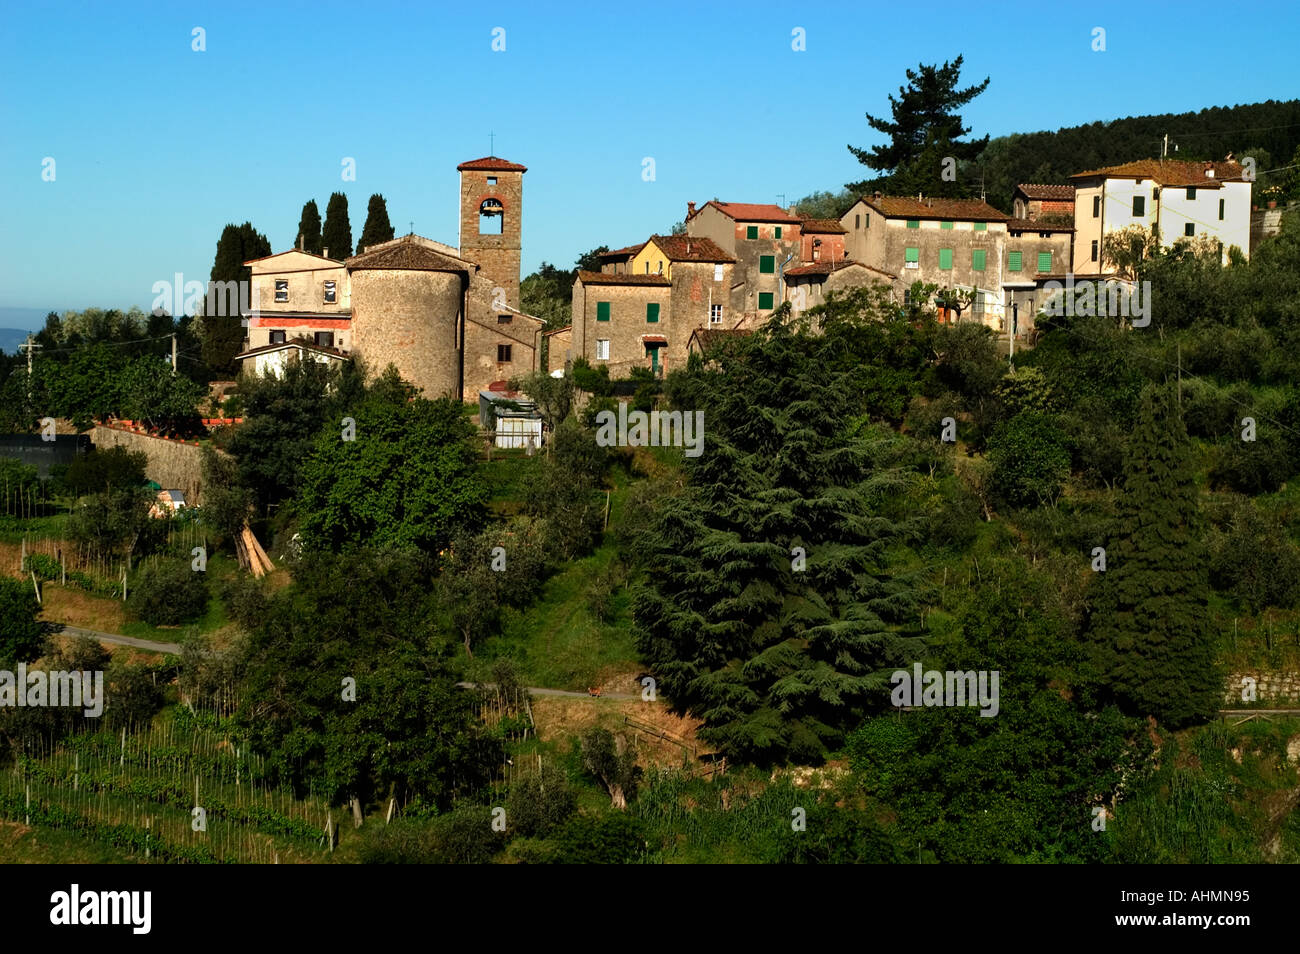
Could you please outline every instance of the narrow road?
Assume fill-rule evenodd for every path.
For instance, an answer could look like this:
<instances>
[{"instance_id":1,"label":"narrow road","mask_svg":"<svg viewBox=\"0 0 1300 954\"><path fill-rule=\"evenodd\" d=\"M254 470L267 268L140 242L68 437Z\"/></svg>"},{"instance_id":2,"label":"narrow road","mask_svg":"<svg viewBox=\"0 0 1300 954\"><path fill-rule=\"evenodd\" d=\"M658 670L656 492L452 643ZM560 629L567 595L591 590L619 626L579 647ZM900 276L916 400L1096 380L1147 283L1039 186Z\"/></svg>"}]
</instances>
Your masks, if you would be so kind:
<instances>
[{"instance_id":1,"label":"narrow road","mask_svg":"<svg viewBox=\"0 0 1300 954\"><path fill-rule=\"evenodd\" d=\"M101 641L159 653L180 655L183 649L179 644L159 642L115 634L106 633L82 628L65 624L56 624L58 635L65 635L75 637L86 637Z\"/></svg>"},{"instance_id":2,"label":"narrow road","mask_svg":"<svg viewBox=\"0 0 1300 954\"><path fill-rule=\"evenodd\" d=\"M535 696L566 697L586 699L593 698L588 692L535 687L521 687ZM635 701L641 699L640 694L630 693L606 692L602 691L598 698ZM470 689L475 688L480 684L468 682L458 682L457 687ZM481 684L485 688L494 688L495 684L489 683Z\"/></svg>"}]
</instances>

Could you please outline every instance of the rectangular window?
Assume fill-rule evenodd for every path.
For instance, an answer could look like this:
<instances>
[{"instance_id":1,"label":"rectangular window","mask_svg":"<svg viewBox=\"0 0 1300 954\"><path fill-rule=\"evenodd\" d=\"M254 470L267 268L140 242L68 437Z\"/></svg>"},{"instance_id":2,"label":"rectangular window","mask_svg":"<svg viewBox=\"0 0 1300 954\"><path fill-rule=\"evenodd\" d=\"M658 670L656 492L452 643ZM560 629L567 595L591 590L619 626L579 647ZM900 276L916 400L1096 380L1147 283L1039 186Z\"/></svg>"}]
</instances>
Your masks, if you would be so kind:
<instances>
[{"instance_id":1,"label":"rectangular window","mask_svg":"<svg viewBox=\"0 0 1300 954\"><path fill-rule=\"evenodd\" d=\"M775 272L775 261L774 256L766 255L760 257L760 274L771 274Z\"/></svg>"},{"instance_id":2,"label":"rectangular window","mask_svg":"<svg viewBox=\"0 0 1300 954\"><path fill-rule=\"evenodd\" d=\"M610 343L608 339L596 339L596 358L599 360L608 360L610 352L609 345Z\"/></svg>"},{"instance_id":3,"label":"rectangular window","mask_svg":"<svg viewBox=\"0 0 1300 954\"><path fill-rule=\"evenodd\" d=\"M861 228L861 214L855 214L855 225L854 227L856 231Z\"/></svg>"},{"instance_id":4,"label":"rectangular window","mask_svg":"<svg viewBox=\"0 0 1300 954\"><path fill-rule=\"evenodd\" d=\"M782 227L778 226L774 228L774 237L778 240L782 238Z\"/></svg>"},{"instance_id":5,"label":"rectangular window","mask_svg":"<svg viewBox=\"0 0 1300 954\"><path fill-rule=\"evenodd\" d=\"M905 267L910 268L917 268L919 265L919 247L907 247L905 250Z\"/></svg>"},{"instance_id":6,"label":"rectangular window","mask_svg":"<svg viewBox=\"0 0 1300 954\"><path fill-rule=\"evenodd\" d=\"M1095 262L1098 261L1099 249L1099 244L1098 240L1091 240L1091 261Z\"/></svg>"},{"instance_id":7,"label":"rectangular window","mask_svg":"<svg viewBox=\"0 0 1300 954\"><path fill-rule=\"evenodd\" d=\"M275 280L275 293L274 300L277 302L288 302L288 280Z\"/></svg>"},{"instance_id":8,"label":"rectangular window","mask_svg":"<svg viewBox=\"0 0 1300 954\"><path fill-rule=\"evenodd\" d=\"M1221 198L1219 201L1218 218L1221 222L1225 217L1225 200Z\"/></svg>"},{"instance_id":9,"label":"rectangular window","mask_svg":"<svg viewBox=\"0 0 1300 954\"><path fill-rule=\"evenodd\" d=\"M977 271L984 271L986 264L986 250L982 249L972 250L972 270Z\"/></svg>"},{"instance_id":10,"label":"rectangular window","mask_svg":"<svg viewBox=\"0 0 1300 954\"><path fill-rule=\"evenodd\" d=\"M487 183L489 186L493 186L497 185L497 181L498 181L497 177L487 177Z\"/></svg>"},{"instance_id":11,"label":"rectangular window","mask_svg":"<svg viewBox=\"0 0 1300 954\"><path fill-rule=\"evenodd\" d=\"M759 310L771 310L774 306L774 293L770 292L760 292L758 295L758 306Z\"/></svg>"},{"instance_id":12,"label":"rectangular window","mask_svg":"<svg viewBox=\"0 0 1300 954\"><path fill-rule=\"evenodd\" d=\"M920 224L919 220L906 220L906 228L911 229L920 229Z\"/></svg>"},{"instance_id":13,"label":"rectangular window","mask_svg":"<svg viewBox=\"0 0 1300 954\"><path fill-rule=\"evenodd\" d=\"M712 304L710 307L710 323L712 324L721 323L723 316L723 306L720 304Z\"/></svg>"},{"instance_id":14,"label":"rectangular window","mask_svg":"<svg viewBox=\"0 0 1300 954\"><path fill-rule=\"evenodd\" d=\"M941 248L939 251L939 268L942 270L951 270L953 267L953 250L949 248Z\"/></svg>"},{"instance_id":15,"label":"rectangular window","mask_svg":"<svg viewBox=\"0 0 1300 954\"><path fill-rule=\"evenodd\" d=\"M597 302L597 321L609 321L610 319L611 302Z\"/></svg>"},{"instance_id":16,"label":"rectangular window","mask_svg":"<svg viewBox=\"0 0 1300 954\"><path fill-rule=\"evenodd\" d=\"M333 347L334 343L334 335L332 331L318 331L314 333L314 342L317 346L326 347Z\"/></svg>"},{"instance_id":17,"label":"rectangular window","mask_svg":"<svg viewBox=\"0 0 1300 954\"><path fill-rule=\"evenodd\" d=\"M1143 217L1145 213L1145 196L1134 196L1132 200L1132 217Z\"/></svg>"},{"instance_id":18,"label":"rectangular window","mask_svg":"<svg viewBox=\"0 0 1300 954\"><path fill-rule=\"evenodd\" d=\"M511 362L511 358L512 346L508 344L497 344L497 361L501 363Z\"/></svg>"},{"instance_id":19,"label":"rectangular window","mask_svg":"<svg viewBox=\"0 0 1300 954\"><path fill-rule=\"evenodd\" d=\"M714 282L720 282L724 281L724 268L722 264L714 264Z\"/></svg>"},{"instance_id":20,"label":"rectangular window","mask_svg":"<svg viewBox=\"0 0 1300 954\"><path fill-rule=\"evenodd\" d=\"M1185 236L1194 236L1195 232L1195 227L1193 223L1185 223Z\"/></svg>"},{"instance_id":21,"label":"rectangular window","mask_svg":"<svg viewBox=\"0 0 1300 954\"><path fill-rule=\"evenodd\" d=\"M497 317L498 324L511 324L513 315L508 314L499 314Z\"/></svg>"},{"instance_id":22,"label":"rectangular window","mask_svg":"<svg viewBox=\"0 0 1300 954\"><path fill-rule=\"evenodd\" d=\"M753 240L758 238L758 226L747 226L746 231L746 239Z\"/></svg>"},{"instance_id":23,"label":"rectangular window","mask_svg":"<svg viewBox=\"0 0 1300 954\"><path fill-rule=\"evenodd\" d=\"M336 281L324 281L324 303L336 303Z\"/></svg>"},{"instance_id":24,"label":"rectangular window","mask_svg":"<svg viewBox=\"0 0 1300 954\"><path fill-rule=\"evenodd\" d=\"M1022 251L1011 251L1008 255L1008 271L1018 272L1022 270Z\"/></svg>"},{"instance_id":25,"label":"rectangular window","mask_svg":"<svg viewBox=\"0 0 1300 954\"><path fill-rule=\"evenodd\" d=\"M1188 201L1195 200L1197 191L1196 187L1188 187L1186 190L1186 197Z\"/></svg>"},{"instance_id":26,"label":"rectangular window","mask_svg":"<svg viewBox=\"0 0 1300 954\"><path fill-rule=\"evenodd\" d=\"M868 213L864 215L864 228L869 228L870 224L870 214Z\"/></svg>"},{"instance_id":27,"label":"rectangular window","mask_svg":"<svg viewBox=\"0 0 1300 954\"><path fill-rule=\"evenodd\" d=\"M1039 252L1037 258L1037 271L1040 273L1050 273L1052 268L1052 251Z\"/></svg>"},{"instance_id":28,"label":"rectangular window","mask_svg":"<svg viewBox=\"0 0 1300 954\"><path fill-rule=\"evenodd\" d=\"M270 332L270 344L278 344L285 343L286 339L286 332L282 330L274 330Z\"/></svg>"},{"instance_id":29,"label":"rectangular window","mask_svg":"<svg viewBox=\"0 0 1300 954\"><path fill-rule=\"evenodd\" d=\"M656 323L659 321L660 303L647 303L646 310L646 319L647 323Z\"/></svg>"},{"instance_id":30,"label":"rectangular window","mask_svg":"<svg viewBox=\"0 0 1300 954\"><path fill-rule=\"evenodd\" d=\"M977 232L983 231L987 231L987 222L975 222L973 228L973 230Z\"/></svg>"},{"instance_id":31,"label":"rectangular window","mask_svg":"<svg viewBox=\"0 0 1300 954\"><path fill-rule=\"evenodd\" d=\"M1093 197L1093 208L1092 215L1095 219L1100 216L1101 197L1099 195Z\"/></svg>"},{"instance_id":32,"label":"rectangular window","mask_svg":"<svg viewBox=\"0 0 1300 954\"><path fill-rule=\"evenodd\" d=\"M954 227L954 223L951 221L940 221L940 228L943 230L952 230Z\"/></svg>"}]
</instances>

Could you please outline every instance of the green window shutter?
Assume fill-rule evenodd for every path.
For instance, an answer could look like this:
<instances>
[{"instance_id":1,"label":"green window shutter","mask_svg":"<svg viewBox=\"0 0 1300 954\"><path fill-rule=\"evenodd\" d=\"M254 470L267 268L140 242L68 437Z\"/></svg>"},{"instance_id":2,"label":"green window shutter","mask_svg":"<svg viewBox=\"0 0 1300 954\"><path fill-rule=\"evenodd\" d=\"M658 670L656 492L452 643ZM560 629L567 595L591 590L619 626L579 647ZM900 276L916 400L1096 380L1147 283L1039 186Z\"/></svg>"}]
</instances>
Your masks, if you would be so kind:
<instances>
[{"instance_id":1,"label":"green window shutter","mask_svg":"<svg viewBox=\"0 0 1300 954\"><path fill-rule=\"evenodd\" d=\"M765 274L770 274L775 272L775 263L774 256L760 256L760 273Z\"/></svg>"},{"instance_id":2,"label":"green window shutter","mask_svg":"<svg viewBox=\"0 0 1300 954\"><path fill-rule=\"evenodd\" d=\"M782 227L778 226L774 228L774 237L778 240L782 238Z\"/></svg>"},{"instance_id":3,"label":"green window shutter","mask_svg":"<svg viewBox=\"0 0 1300 954\"><path fill-rule=\"evenodd\" d=\"M910 229L920 229L920 224L919 220L907 220L906 227Z\"/></svg>"},{"instance_id":4,"label":"green window shutter","mask_svg":"<svg viewBox=\"0 0 1300 954\"><path fill-rule=\"evenodd\" d=\"M597 321L610 321L610 312L611 302L597 302Z\"/></svg>"},{"instance_id":5,"label":"green window shutter","mask_svg":"<svg viewBox=\"0 0 1300 954\"><path fill-rule=\"evenodd\" d=\"M939 268L943 270L951 270L953 267L953 250L948 248L941 248L939 251Z\"/></svg>"},{"instance_id":6,"label":"green window shutter","mask_svg":"<svg viewBox=\"0 0 1300 954\"><path fill-rule=\"evenodd\" d=\"M1132 216L1139 217L1144 215L1145 205L1145 196L1134 196L1132 200Z\"/></svg>"},{"instance_id":7,"label":"green window shutter","mask_svg":"<svg viewBox=\"0 0 1300 954\"><path fill-rule=\"evenodd\" d=\"M954 223L951 221L940 221L940 228L943 230L952 230L954 227Z\"/></svg>"},{"instance_id":8,"label":"green window shutter","mask_svg":"<svg viewBox=\"0 0 1300 954\"><path fill-rule=\"evenodd\" d=\"M758 239L758 226L747 226L746 233L746 239Z\"/></svg>"},{"instance_id":9,"label":"green window shutter","mask_svg":"<svg viewBox=\"0 0 1300 954\"><path fill-rule=\"evenodd\" d=\"M760 310L771 310L774 306L774 293L770 292L760 292L758 295L758 306Z\"/></svg>"},{"instance_id":10,"label":"green window shutter","mask_svg":"<svg viewBox=\"0 0 1300 954\"><path fill-rule=\"evenodd\" d=\"M1022 251L1011 251L1008 257L1008 270L1018 272L1022 270Z\"/></svg>"},{"instance_id":11,"label":"green window shutter","mask_svg":"<svg viewBox=\"0 0 1300 954\"><path fill-rule=\"evenodd\" d=\"M1225 217L1225 200L1221 198L1219 202L1218 218L1222 221Z\"/></svg>"},{"instance_id":12,"label":"green window shutter","mask_svg":"<svg viewBox=\"0 0 1300 954\"><path fill-rule=\"evenodd\" d=\"M987 231L987 222L975 222L973 230L978 232L981 231Z\"/></svg>"},{"instance_id":13,"label":"green window shutter","mask_svg":"<svg viewBox=\"0 0 1300 954\"><path fill-rule=\"evenodd\" d=\"M905 262L919 262L919 247L907 247L905 250Z\"/></svg>"},{"instance_id":14,"label":"green window shutter","mask_svg":"<svg viewBox=\"0 0 1300 954\"><path fill-rule=\"evenodd\" d=\"M972 250L972 270L977 271L984 271L986 263L986 251L982 249Z\"/></svg>"},{"instance_id":15,"label":"green window shutter","mask_svg":"<svg viewBox=\"0 0 1300 954\"><path fill-rule=\"evenodd\" d=\"M660 307L660 303L647 303L646 320L649 323L657 323L659 319Z\"/></svg>"},{"instance_id":16,"label":"green window shutter","mask_svg":"<svg viewBox=\"0 0 1300 954\"><path fill-rule=\"evenodd\" d=\"M1039 273L1050 273L1052 268L1052 252L1049 251L1045 252L1039 252L1037 258L1037 269Z\"/></svg>"}]
</instances>

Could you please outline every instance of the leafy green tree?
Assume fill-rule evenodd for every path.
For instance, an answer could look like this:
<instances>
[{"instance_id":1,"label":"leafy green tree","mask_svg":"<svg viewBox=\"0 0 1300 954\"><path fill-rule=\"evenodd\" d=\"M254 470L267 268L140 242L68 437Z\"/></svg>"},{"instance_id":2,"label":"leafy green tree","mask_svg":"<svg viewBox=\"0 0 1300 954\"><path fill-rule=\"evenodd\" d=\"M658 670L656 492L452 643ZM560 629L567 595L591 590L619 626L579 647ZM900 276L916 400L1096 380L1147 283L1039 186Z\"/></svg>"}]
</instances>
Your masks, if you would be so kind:
<instances>
[{"instance_id":1,"label":"leafy green tree","mask_svg":"<svg viewBox=\"0 0 1300 954\"><path fill-rule=\"evenodd\" d=\"M0 576L0 663L9 666L18 662L29 662L41 655L43 628L38 619L39 607L30 581L19 580L6 576Z\"/></svg>"},{"instance_id":2,"label":"leafy green tree","mask_svg":"<svg viewBox=\"0 0 1300 954\"><path fill-rule=\"evenodd\" d=\"M1171 387L1151 387L1144 391L1124 467L1124 487L1116 506L1116 537L1106 542L1107 570L1098 577L1089 623L1096 691L1103 700L1112 699L1131 714L1153 717L1176 728L1209 717L1223 688L1216 672L1212 635L1208 627L1205 551L1199 537L1200 521L1192 453Z\"/></svg>"},{"instance_id":3,"label":"leafy green tree","mask_svg":"<svg viewBox=\"0 0 1300 954\"><path fill-rule=\"evenodd\" d=\"M358 252L373 245L393 239L395 231L390 222L385 199L381 194L374 194L369 198L367 216L358 245Z\"/></svg>"},{"instance_id":4,"label":"leafy green tree","mask_svg":"<svg viewBox=\"0 0 1300 954\"><path fill-rule=\"evenodd\" d=\"M188 559L168 559L157 562L146 561L140 568L128 593L127 607L136 618L152 625L175 625L196 620L207 610L208 590L205 573L193 571Z\"/></svg>"},{"instance_id":5,"label":"leafy green tree","mask_svg":"<svg viewBox=\"0 0 1300 954\"><path fill-rule=\"evenodd\" d=\"M466 419L459 401L444 398L432 401L422 398L410 399L395 371L379 381L366 400L349 415L355 422L355 440L343 440L343 424L328 426L317 436L312 455L301 465L301 488L294 505L302 521L301 531L307 546L336 550L363 545L419 548L433 553L443 548L457 530L477 527L482 521L488 493L477 471L474 426Z\"/></svg>"},{"instance_id":6,"label":"leafy green tree","mask_svg":"<svg viewBox=\"0 0 1300 954\"><path fill-rule=\"evenodd\" d=\"M581 741L582 762L585 769L601 781L610 794L612 807L622 810L626 809L629 798L635 798L636 789L641 772L636 763L635 750L624 736L616 736L607 729L595 727L584 734Z\"/></svg>"},{"instance_id":7,"label":"leafy green tree","mask_svg":"<svg viewBox=\"0 0 1300 954\"><path fill-rule=\"evenodd\" d=\"M552 431L572 413L574 394L574 378L567 374L560 377L554 377L542 371L537 371L530 374L511 379L509 386L514 390L521 391L535 402L548 431Z\"/></svg>"},{"instance_id":8,"label":"leafy green tree","mask_svg":"<svg viewBox=\"0 0 1300 954\"><path fill-rule=\"evenodd\" d=\"M1069 436L1059 427L1053 416L1034 411L1022 411L997 429L989 440L988 458L995 468L995 482L1001 494L1015 506L1049 505L1056 501L1070 472Z\"/></svg>"},{"instance_id":9,"label":"leafy green tree","mask_svg":"<svg viewBox=\"0 0 1300 954\"><path fill-rule=\"evenodd\" d=\"M298 238L304 251L320 255L322 248L322 223L318 207L314 199L307 201L303 207L298 228Z\"/></svg>"},{"instance_id":10,"label":"leafy green tree","mask_svg":"<svg viewBox=\"0 0 1300 954\"><path fill-rule=\"evenodd\" d=\"M201 448L201 471L203 486L203 502L200 511L204 524L212 529L218 539L233 540L240 534L250 518L254 499L252 491L240 483L237 462L229 455L220 453L212 447L206 445Z\"/></svg>"},{"instance_id":11,"label":"leafy green tree","mask_svg":"<svg viewBox=\"0 0 1300 954\"><path fill-rule=\"evenodd\" d=\"M198 404L205 395L207 389L181 374L174 374L169 366L152 357L138 357L123 369L120 385L122 390L121 407L124 416L171 433L189 434L196 433L200 427Z\"/></svg>"},{"instance_id":12,"label":"leafy green tree","mask_svg":"<svg viewBox=\"0 0 1300 954\"><path fill-rule=\"evenodd\" d=\"M102 555L127 558L138 552L146 550L160 528L158 522L149 517L149 510L154 502L154 494L145 487L115 488L79 499L72 511L68 524L68 534L76 542L87 546L94 552Z\"/></svg>"},{"instance_id":13,"label":"leafy green tree","mask_svg":"<svg viewBox=\"0 0 1300 954\"><path fill-rule=\"evenodd\" d=\"M525 505L528 513L542 518L546 524L546 534L552 559L558 562L566 562L586 554L594 547L602 531L605 500L600 492L607 463L607 452L597 444L593 436L582 429L573 417L563 419L551 435L550 453L539 462L540 473L525 489Z\"/></svg>"},{"instance_id":14,"label":"leafy green tree","mask_svg":"<svg viewBox=\"0 0 1300 954\"><path fill-rule=\"evenodd\" d=\"M142 452L130 452L124 447L117 446L105 448L92 448L89 452L74 459L63 477L64 484L76 495L121 488L137 488L144 484L147 455Z\"/></svg>"},{"instance_id":15,"label":"leafy green tree","mask_svg":"<svg viewBox=\"0 0 1300 954\"><path fill-rule=\"evenodd\" d=\"M974 160L988 143L988 137L967 142L960 141L969 131L956 111L969 103L987 88L990 79L964 89L957 88L964 59L961 55L941 66L920 64L917 70L905 70L909 85L899 88L899 97L889 96L892 120L867 115L869 126L888 137L887 143L866 149L849 146L851 154L869 168L895 176L920 174L928 186L924 191L935 196L961 189L958 183L945 183L940 178L942 159L948 155L960 160ZM869 183L858 183L847 186L851 191L862 192Z\"/></svg>"},{"instance_id":16,"label":"leafy green tree","mask_svg":"<svg viewBox=\"0 0 1300 954\"><path fill-rule=\"evenodd\" d=\"M328 202L321 237L321 245L333 260L342 260L351 256L353 252L352 233L348 213L348 197L342 192L333 192Z\"/></svg>"}]
</instances>

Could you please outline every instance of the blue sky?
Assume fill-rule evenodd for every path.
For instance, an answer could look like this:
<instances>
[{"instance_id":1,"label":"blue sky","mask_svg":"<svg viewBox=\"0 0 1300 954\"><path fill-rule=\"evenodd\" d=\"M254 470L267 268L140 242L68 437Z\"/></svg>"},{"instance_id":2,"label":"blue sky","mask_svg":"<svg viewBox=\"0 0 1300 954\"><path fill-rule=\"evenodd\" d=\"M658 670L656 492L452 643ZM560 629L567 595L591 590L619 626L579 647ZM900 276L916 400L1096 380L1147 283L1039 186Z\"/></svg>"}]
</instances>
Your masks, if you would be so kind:
<instances>
[{"instance_id":1,"label":"blue sky","mask_svg":"<svg viewBox=\"0 0 1300 954\"><path fill-rule=\"evenodd\" d=\"M583 4L303 3L141 3L31 4L8 2L0 16L0 309L150 306L155 280L206 280L222 226L250 219L278 252L292 245L302 204L342 189L349 197L355 242L371 192L384 193L395 227L457 244L457 162L488 154L491 131L497 155L525 164L523 273L545 259L567 267L584 249L635 242L682 219L686 200L788 201L865 176L844 145L876 142L862 114L884 114L908 67L965 55L964 86L991 76L990 88L963 113L975 135L1030 131L1148 113L1175 112L1300 95L1300 74L1280 47L1298 34L1295 3L1255 3L1236 12L1220 3L960 4ZM342 158L356 158L356 182L341 181ZM1092 52L1092 29L1106 28L1107 51ZM56 181L41 181L43 158L55 158ZM505 52L491 50L494 27L505 27ZM191 50L194 27L206 30L206 51ZM641 179L644 157L655 158L656 181ZM806 51L790 48L795 27L806 31Z\"/></svg>"}]
</instances>

